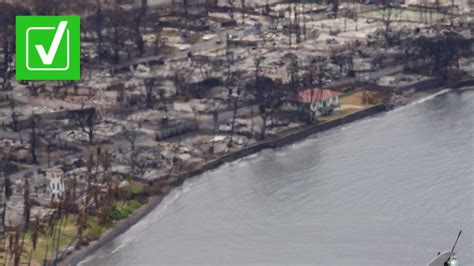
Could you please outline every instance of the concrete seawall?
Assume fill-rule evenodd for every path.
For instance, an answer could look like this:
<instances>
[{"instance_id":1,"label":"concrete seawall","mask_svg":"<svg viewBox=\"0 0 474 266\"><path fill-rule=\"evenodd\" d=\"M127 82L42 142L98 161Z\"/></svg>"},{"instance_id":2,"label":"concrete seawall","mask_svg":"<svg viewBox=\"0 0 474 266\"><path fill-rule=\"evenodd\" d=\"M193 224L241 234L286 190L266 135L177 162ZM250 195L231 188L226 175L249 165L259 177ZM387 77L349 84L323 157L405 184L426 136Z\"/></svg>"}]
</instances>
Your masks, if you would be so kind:
<instances>
[{"instance_id":1,"label":"concrete seawall","mask_svg":"<svg viewBox=\"0 0 474 266\"><path fill-rule=\"evenodd\" d=\"M242 148L244 149L229 153L219 158L209 162L200 168L180 175L171 185L173 187L181 185L186 179L203 173L207 171L218 167L225 163L234 161L266 149L281 147L304 139L311 135L324 131L361 119L386 111L384 104L377 105L332 121L302 129L289 132L277 138L267 140Z\"/></svg>"},{"instance_id":2,"label":"concrete seawall","mask_svg":"<svg viewBox=\"0 0 474 266\"><path fill-rule=\"evenodd\" d=\"M465 87L474 86L474 78L467 78L469 79L465 79L450 83L447 84L447 86L453 88L457 89L458 88Z\"/></svg>"},{"instance_id":3,"label":"concrete seawall","mask_svg":"<svg viewBox=\"0 0 474 266\"><path fill-rule=\"evenodd\" d=\"M217 159L210 161L200 168L180 175L170 185L171 189L178 187L187 179L203 173L207 171L218 167L225 163L237 160L266 149L279 147L293 143L304 139L314 134L327 130L358 120L378 114L385 111L385 106L382 104L377 105L332 121L302 129L292 131L285 133L281 136L254 144L237 151L229 153ZM143 206L126 219L117 222L114 227L107 231L96 241L81 250L75 251L63 261L58 264L63 265L76 265L88 257L92 255L106 244L125 232L158 206L161 202L168 192L163 192L158 195L151 197L148 203Z\"/></svg>"}]
</instances>

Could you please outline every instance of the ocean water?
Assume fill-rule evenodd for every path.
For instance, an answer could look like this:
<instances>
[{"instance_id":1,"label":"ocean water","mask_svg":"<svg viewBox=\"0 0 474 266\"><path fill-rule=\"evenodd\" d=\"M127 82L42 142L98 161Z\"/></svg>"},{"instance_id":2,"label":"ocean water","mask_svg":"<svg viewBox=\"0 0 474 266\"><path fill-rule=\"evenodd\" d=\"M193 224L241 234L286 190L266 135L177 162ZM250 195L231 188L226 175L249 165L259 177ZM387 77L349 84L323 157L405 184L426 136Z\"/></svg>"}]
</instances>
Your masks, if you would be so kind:
<instances>
[{"instance_id":1,"label":"ocean water","mask_svg":"<svg viewBox=\"0 0 474 266\"><path fill-rule=\"evenodd\" d=\"M456 249L463 265L473 265L473 207L474 153L473 148L474 90L468 88L455 91L446 90L396 110L327 131L293 145L274 150L267 150L224 166L187 181L182 188L174 190L151 214L81 264L86 265L189 265L193 264L212 265L258 264L273 265L279 264L290 265L300 264L319 265L426 265L439 251L450 250L459 230L463 232Z\"/></svg>"}]
</instances>

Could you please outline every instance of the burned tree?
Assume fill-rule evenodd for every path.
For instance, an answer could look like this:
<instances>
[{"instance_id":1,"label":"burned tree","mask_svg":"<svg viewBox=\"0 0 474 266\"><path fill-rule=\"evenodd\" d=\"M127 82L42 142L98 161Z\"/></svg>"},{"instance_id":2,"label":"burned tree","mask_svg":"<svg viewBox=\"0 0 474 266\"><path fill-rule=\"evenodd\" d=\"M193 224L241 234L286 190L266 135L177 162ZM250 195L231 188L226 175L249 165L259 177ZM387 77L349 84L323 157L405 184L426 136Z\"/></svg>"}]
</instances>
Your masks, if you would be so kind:
<instances>
[{"instance_id":1,"label":"burned tree","mask_svg":"<svg viewBox=\"0 0 474 266\"><path fill-rule=\"evenodd\" d=\"M16 105L15 100L12 98L10 98L10 102L11 116L11 129L15 132L19 131L18 130L18 115L15 109Z\"/></svg>"},{"instance_id":2,"label":"burned tree","mask_svg":"<svg viewBox=\"0 0 474 266\"><path fill-rule=\"evenodd\" d=\"M143 178L148 171L152 169L158 169L162 166L159 159L163 159L160 153L159 155L153 148L141 146L135 149L135 150L130 152L128 158L124 158L128 164L130 168L130 173L141 178Z\"/></svg>"},{"instance_id":3,"label":"burned tree","mask_svg":"<svg viewBox=\"0 0 474 266\"><path fill-rule=\"evenodd\" d=\"M66 6L68 3L68 1L54 0L44 0L40 1L33 1L33 10L39 15L57 15L66 8Z\"/></svg>"},{"instance_id":4,"label":"burned tree","mask_svg":"<svg viewBox=\"0 0 474 266\"><path fill-rule=\"evenodd\" d=\"M8 201L12 195L13 191L12 192L11 182L9 176L4 173L8 170L8 161L6 160L6 156L2 153L0 153L0 186L3 186L0 188L3 192L3 196L4 196L2 204L2 211L0 215L1 215L1 226L0 235L4 236L3 235L5 228L5 222L7 205Z\"/></svg>"},{"instance_id":5,"label":"burned tree","mask_svg":"<svg viewBox=\"0 0 474 266\"><path fill-rule=\"evenodd\" d=\"M107 175L109 170L111 169L113 160L113 154L106 150L105 151L101 153L98 157L98 164L99 162L104 172L104 177L108 176ZM106 182L105 178L102 180Z\"/></svg>"},{"instance_id":6,"label":"burned tree","mask_svg":"<svg viewBox=\"0 0 474 266\"><path fill-rule=\"evenodd\" d=\"M210 153L214 153L215 139L218 127L219 114L220 113L216 110L212 112L213 124L213 132L211 145L210 149Z\"/></svg>"},{"instance_id":7,"label":"burned tree","mask_svg":"<svg viewBox=\"0 0 474 266\"><path fill-rule=\"evenodd\" d=\"M316 57L311 58L308 65L304 66L302 75L301 76L301 82L304 87L322 86L324 79L330 71L327 69L327 65L324 57L314 56Z\"/></svg>"},{"instance_id":8,"label":"burned tree","mask_svg":"<svg viewBox=\"0 0 474 266\"><path fill-rule=\"evenodd\" d=\"M99 64L101 63L102 57L102 52L103 38L102 33L104 26L104 18L102 10L102 5L101 0L96 0L96 11L94 15L92 16L92 20L94 25L94 29L96 33L97 37L97 53Z\"/></svg>"},{"instance_id":9,"label":"burned tree","mask_svg":"<svg viewBox=\"0 0 474 266\"><path fill-rule=\"evenodd\" d=\"M82 131L88 135L88 138L89 144L92 144L94 140L95 126L97 124L98 116L97 112L95 108L82 108L79 110L74 110L70 112L70 118L74 120L76 124Z\"/></svg>"},{"instance_id":10,"label":"burned tree","mask_svg":"<svg viewBox=\"0 0 474 266\"><path fill-rule=\"evenodd\" d=\"M166 111L165 112L164 121L167 121L168 119L168 112L167 99L166 90L164 89L160 89L159 88L158 93L160 99L161 105L160 110Z\"/></svg>"},{"instance_id":11,"label":"burned tree","mask_svg":"<svg viewBox=\"0 0 474 266\"><path fill-rule=\"evenodd\" d=\"M29 178L25 178L25 185L23 198L24 202L23 221L24 221L23 228L24 229L28 229L29 227L30 218L31 214L31 209L32 205L30 197L30 189Z\"/></svg>"},{"instance_id":12,"label":"burned tree","mask_svg":"<svg viewBox=\"0 0 474 266\"><path fill-rule=\"evenodd\" d=\"M229 142L231 146L233 142L233 137L235 133L235 123L237 116L237 114L239 103L240 98L242 93L242 89L237 84L239 80L241 80L243 73L244 72L237 70L230 72L230 76L228 76L226 84L227 83L229 87L229 101L231 105L233 112L231 126L231 134ZM233 85L237 85L237 87L231 86Z\"/></svg>"},{"instance_id":13,"label":"burned tree","mask_svg":"<svg viewBox=\"0 0 474 266\"><path fill-rule=\"evenodd\" d=\"M128 38L130 34L128 32L130 28L131 22L127 13L124 9L119 6L115 6L112 8L104 11L104 19L105 25L109 32L108 40L112 49L112 61L117 64L120 60L120 51L122 50L124 43Z\"/></svg>"},{"instance_id":14,"label":"burned tree","mask_svg":"<svg viewBox=\"0 0 474 266\"><path fill-rule=\"evenodd\" d=\"M392 29L392 25L399 17L401 13L402 12L398 9L394 8L393 5L396 2L393 0L381 0L380 3L381 7L379 12L381 16L381 20L384 26L383 33L384 39L386 43L388 46L392 46L393 42Z\"/></svg>"},{"instance_id":15,"label":"burned tree","mask_svg":"<svg viewBox=\"0 0 474 266\"><path fill-rule=\"evenodd\" d=\"M5 90L11 88L10 80L12 72L10 66L14 52L15 48L15 20L16 16L23 15L29 15L29 10L19 5L6 3L0 3L0 44L2 48L3 54L3 60L0 73L3 73L3 81L2 88Z\"/></svg>"},{"instance_id":16,"label":"burned tree","mask_svg":"<svg viewBox=\"0 0 474 266\"><path fill-rule=\"evenodd\" d=\"M184 2L182 2L184 14L187 15L188 15L189 1L190 0L181 0Z\"/></svg>"},{"instance_id":17,"label":"burned tree","mask_svg":"<svg viewBox=\"0 0 474 266\"><path fill-rule=\"evenodd\" d=\"M258 136L257 135L258 139L264 139L266 132L266 123L268 119L273 113L277 109L283 104L284 98L286 95L286 91L281 84L265 76L262 67L262 61L266 58L260 57L255 58L255 84L249 86L248 90L255 98L255 100L258 105L259 112L262 119L262 125L261 130Z\"/></svg>"},{"instance_id":18,"label":"burned tree","mask_svg":"<svg viewBox=\"0 0 474 266\"><path fill-rule=\"evenodd\" d=\"M298 4L294 4L293 6L294 12L294 22L293 24L295 28L296 39L296 43L300 43L301 41L301 37L300 24L299 15Z\"/></svg>"},{"instance_id":19,"label":"burned tree","mask_svg":"<svg viewBox=\"0 0 474 266\"><path fill-rule=\"evenodd\" d=\"M325 59L321 57L314 57L310 59L309 64L303 67L303 71L300 82L300 87L296 90L297 94L290 95L291 97L296 98L303 92L308 99L309 97L309 103L299 104L297 108L298 117L302 120L309 125L314 124L317 110L310 105L317 99L321 98L322 90L314 90L315 86L320 87L324 85L324 81L330 71L327 68Z\"/></svg>"},{"instance_id":20,"label":"burned tree","mask_svg":"<svg viewBox=\"0 0 474 266\"><path fill-rule=\"evenodd\" d=\"M207 80L211 78L213 74L214 69L212 63L207 56L193 56L192 59L192 66L199 69L201 75L203 80Z\"/></svg>"},{"instance_id":21,"label":"burned tree","mask_svg":"<svg viewBox=\"0 0 474 266\"><path fill-rule=\"evenodd\" d=\"M288 54L284 56L289 60L289 61L287 69L287 73L290 81L290 86L297 86L297 84L299 81L299 70L300 70L298 58L297 56L291 53Z\"/></svg>"},{"instance_id":22,"label":"burned tree","mask_svg":"<svg viewBox=\"0 0 474 266\"><path fill-rule=\"evenodd\" d=\"M144 82L145 88L146 104L146 108L153 109L154 107L155 93L155 89L157 81L157 79L155 78L146 78Z\"/></svg>"},{"instance_id":23,"label":"burned tree","mask_svg":"<svg viewBox=\"0 0 474 266\"><path fill-rule=\"evenodd\" d=\"M143 56L145 48L145 43L142 36L141 29L143 22L146 18L146 16L148 9L148 5L147 0L141 0L141 5L139 10L135 14L133 18L135 34L134 39L135 45L136 45L139 52L139 56Z\"/></svg>"},{"instance_id":24,"label":"burned tree","mask_svg":"<svg viewBox=\"0 0 474 266\"><path fill-rule=\"evenodd\" d=\"M121 134L130 144L131 150L132 152L135 151L135 144L138 137L138 132L135 128L131 128L129 129L125 127L123 127L121 133Z\"/></svg>"},{"instance_id":25,"label":"burned tree","mask_svg":"<svg viewBox=\"0 0 474 266\"><path fill-rule=\"evenodd\" d=\"M58 139L60 142L60 133L58 129L49 127L39 134L39 135L46 143L46 150L48 167L51 167L51 153L53 150L55 146L57 146L56 140Z\"/></svg>"},{"instance_id":26,"label":"burned tree","mask_svg":"<svg viewBox=\"0 0 474 266\"><path fill-rule=\"evenodd\" d=\"M235 128L235 121L237 116L238 104L240 96L242 91L240 86L238 84L244 74L242 70L236 68L234 63L235 61L234 54L231 52L227 52L227 59L224 85L228 90L229 94L228 95L229 106L232 108L233 112L231 127L231 134L229 142L229 145L232 145Z\"/></svg>"},{"instance_id":27,"label":"burned tree","mask_svg":"<svg viewBox=\"0 0 474 266\"><path fill-rule=\"evenodd\" d=\"M234 20L234 17L235 3L234 4L235 0L227 0L227 1L229 8L229 15L232 20Z\"/></svg>"},{"instance_id":28,"label":"burned tree","mask_svg":"<svg viewBox=\"0 0 474 266\"><path fill-rule=\"evenodd\" d=\"M438 36L432 37L421 36L413 40L408 41L407 45L412 48L411 54L417 55L426 60L429 67L429 74L433 75L437 73L445 75L449 66L454 64L455 66L459 65L458 61L463 56L467 56L473 53L472 42L456 32L447 32Z\"/></svg>"},{"instance_id":29,"label":"burned tree","mask_svg":"<svg viewBox=\"0 0 474 266\"><path fill-rule=\"evenodd\" d=\"M289 45L290 48L292 45L292 28L293 28L291 16L292 14L292 10L290 6L288 9L288 26L287 24L288 29Z\"/></svg>"},{"instance_id":30,"label":"burned tree","mask_svg":"<svg viewBox=\"0 0 474 266\"><path fill-rule=\"evenodd\" d=\"M184 96L185 99L189 99L191 96L189 88L188 81L190 74L191 71L186 65L178 63L176 63L171 65L171 74L169 78L172 80L176 88L176 91L178 95Z\"/></svg>"},{"instance_id":31,"label":"burned tree","mask_svg":"<svg viewBox=\"0 0 474 266\"><path fill-rule=\"evenodd\" d=\"M30 116L29 123L30 123L29 127L31 130L30 139L30 143L31 159L33 164L37 164L37 147L38 141L37 131L38 125L41 119L39 115L34 114Z\"/></svg>"},{"instance_id":32,"label":"burned tree","mask_svg":"<svg viewBox=\"0 0 474 266\"><path fill-rule=\"evenodd\" d=\"M345 76L354 77L355 73L354 72L353 55L349 52L344 53L340 53L333 51L331 54L330 58L333 64L339 66L339 70L341 75Z\"/></svg>"},{"instance_id":33,"label":"burned tree","mask_svg":"<svg viewBox=\"0 0 474 266\"><path fill-rule=\"evenodd\" d=\"M235 123L237 116L238 106L238 102L241 95L241 89L237 87L235 95L231 90L231 102L233 99L232 109L233 107L233 113L231 127L231 133L229 141L229 145L232 145L233 141L233 137L235 132Z\"/></svg>"},{"instance_id":34,"label":"burned tree","mask_svg":"<svg viewBox=\"0 0 474 266\"><path fill-rule=\"evenodd\" d=\"M245 14L246 2L245 0L241 0L240 2L241 4L241 8L242 24L246 23L245 22Z\"/></svg>"}]
</instances>

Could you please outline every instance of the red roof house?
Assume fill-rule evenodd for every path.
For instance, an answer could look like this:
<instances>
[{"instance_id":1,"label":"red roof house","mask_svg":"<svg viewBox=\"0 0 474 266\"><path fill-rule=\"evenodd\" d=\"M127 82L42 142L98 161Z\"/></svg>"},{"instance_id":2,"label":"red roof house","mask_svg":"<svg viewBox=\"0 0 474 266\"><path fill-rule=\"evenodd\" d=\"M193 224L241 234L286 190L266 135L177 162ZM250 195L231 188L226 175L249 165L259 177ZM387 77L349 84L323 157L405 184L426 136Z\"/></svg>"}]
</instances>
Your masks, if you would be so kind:
<instances>
[{"instance_id":1,"label":"red roof house","mask_svg":"<svg viewBox=\"0 0 474 266\"><path fill-rule=\"evenodd\" d=\"M290 103L289 107L295 108L308 107L314 112L316 116L325 115L330 115L335 111L339 110L339 97L340 93L338 92L327 89L313 88L311 89L305 89L299 92L294 96L288 99Z\"/></svg>"},{"instance_id":2,"label":"red roof house","mask_svg":"<svg viewBox=\"0 0 474 266\"><path fill-rule=\"evenodd\" d=\"M314 88L312 89L307 89L300 91L297 95L293 100L297 101L301 103L312 103L316 102L325 101L332 97L335 97L340 95L340 93L338 92L327 89Z\"/></svg>"}]
</instances>

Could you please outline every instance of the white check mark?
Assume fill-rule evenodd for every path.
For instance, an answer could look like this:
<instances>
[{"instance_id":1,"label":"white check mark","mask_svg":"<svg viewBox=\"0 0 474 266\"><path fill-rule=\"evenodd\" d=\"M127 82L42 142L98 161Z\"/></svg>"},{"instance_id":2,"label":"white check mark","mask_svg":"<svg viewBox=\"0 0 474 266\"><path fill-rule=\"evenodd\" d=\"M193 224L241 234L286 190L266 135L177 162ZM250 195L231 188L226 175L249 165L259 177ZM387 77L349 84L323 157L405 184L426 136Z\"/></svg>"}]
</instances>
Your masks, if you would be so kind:
<instances>
[{"instance_id":1,"label":"white check mark","mask_svg":"<svg viewBox=\"0 0 474 266\"><path fill-rule=\"evenodd\" d=\"M58 49L61 40L63 36L68 22L66 21L60 21L59 25L53 39L52 43L48 52L47 54L43 45L35 45L36 48L43 63L43 64L47 65L51 65L54 59Z\"/></svg>"}]
</instances>

